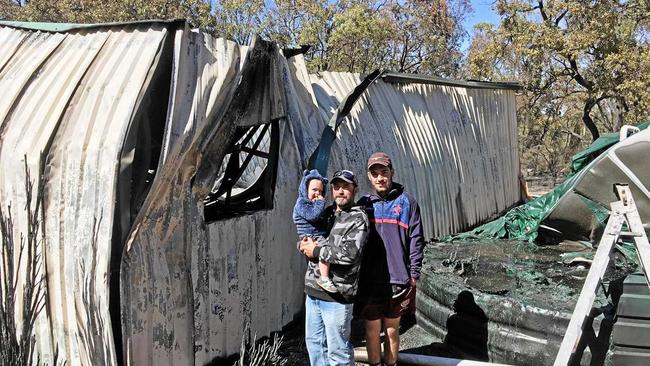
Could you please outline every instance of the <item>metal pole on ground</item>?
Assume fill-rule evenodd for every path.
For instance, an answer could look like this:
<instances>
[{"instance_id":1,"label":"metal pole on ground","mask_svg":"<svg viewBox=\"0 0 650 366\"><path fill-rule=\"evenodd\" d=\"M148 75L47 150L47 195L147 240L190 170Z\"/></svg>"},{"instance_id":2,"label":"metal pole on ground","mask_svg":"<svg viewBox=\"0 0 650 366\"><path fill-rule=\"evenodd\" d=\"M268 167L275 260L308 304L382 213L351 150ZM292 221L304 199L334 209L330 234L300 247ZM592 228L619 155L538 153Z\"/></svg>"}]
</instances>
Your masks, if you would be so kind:
<instances>
[{"instance_id":1,"label":"metal pole on ground","mask_svg":"<svg viewBox=\"0 0 650 366\"><path fill-rule=\"evenodd\" d=\"M506 365L479 361L465 360L450 358L434 356L414 354L399 352L398 355L398 361L400 365L425 366L508 366ZM368 356L365 349L355 349L354 353L355 361L368 363Z\"/></svg>"}]
</instances>

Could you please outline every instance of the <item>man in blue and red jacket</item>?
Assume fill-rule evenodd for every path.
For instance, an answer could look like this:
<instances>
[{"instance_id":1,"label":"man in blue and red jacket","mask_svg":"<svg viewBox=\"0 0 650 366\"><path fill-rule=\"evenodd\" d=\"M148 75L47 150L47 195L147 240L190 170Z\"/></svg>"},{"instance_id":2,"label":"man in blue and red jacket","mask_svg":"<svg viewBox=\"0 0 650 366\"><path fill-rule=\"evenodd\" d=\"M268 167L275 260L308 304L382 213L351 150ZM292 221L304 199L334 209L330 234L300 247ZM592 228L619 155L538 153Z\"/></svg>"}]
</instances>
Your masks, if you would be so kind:
<instances>
[{"instance_id":1,"label":"man in blue and red jacket","mask_svg":"<svg viewBox=\"0 0 650 366\"><path fill-rule=\"evenodd\" d=\"M414 310L416 287L422 265L424 242L419 207L414 197L404 191L403 186L393 181L394 171L390 157L381 151L371 155L367 163L368 177L374 192L363 195L358 204L366 208L371 225L370 233L361 268L359 290L358 313L366 322L366 344L370 365L381 365L381 352L380 333L383 327L386 334L383 362L387 366L395 365L399 348L399 328L401 316L410 313Z\"/></svg>"}]
</instances>

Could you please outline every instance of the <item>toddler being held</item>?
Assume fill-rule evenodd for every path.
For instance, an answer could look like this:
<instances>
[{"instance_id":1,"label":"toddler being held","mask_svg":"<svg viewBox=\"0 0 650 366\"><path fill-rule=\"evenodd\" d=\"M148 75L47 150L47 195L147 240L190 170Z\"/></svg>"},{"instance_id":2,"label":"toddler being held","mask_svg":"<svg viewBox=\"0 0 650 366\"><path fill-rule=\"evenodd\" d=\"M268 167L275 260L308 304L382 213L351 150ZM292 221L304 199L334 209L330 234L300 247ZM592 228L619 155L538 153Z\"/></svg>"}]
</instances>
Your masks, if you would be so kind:
<instances>
[{"instance_id":1,"label":"toddler being held","mask_svg":"<svg viewBox=\"0 0 650 366\"><path fill-rule=\"evenodd\" d=\"M324 214L326 207L324 196L325 194L325 188L328 182L327 178L323 177L316 169L312 170L305 170L298 189L298 197L295 204L293 212L293 219L296 226L300 241L311 236L315 242L320 235L320 237L327 235L328 223ZM329 263L320 260L319 264L320 276L317 282L319 286L328 292L334 293L338 291L329 277Z\"/></svg>"}]
</instances>

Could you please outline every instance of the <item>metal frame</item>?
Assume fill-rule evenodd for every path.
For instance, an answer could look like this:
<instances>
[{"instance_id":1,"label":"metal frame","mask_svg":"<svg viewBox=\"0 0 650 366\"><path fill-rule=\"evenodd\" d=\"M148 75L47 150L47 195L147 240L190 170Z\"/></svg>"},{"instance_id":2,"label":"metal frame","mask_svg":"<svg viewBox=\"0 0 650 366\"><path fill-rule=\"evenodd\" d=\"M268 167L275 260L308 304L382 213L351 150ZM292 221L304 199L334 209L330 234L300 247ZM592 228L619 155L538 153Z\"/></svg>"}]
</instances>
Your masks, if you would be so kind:
<instances>
[{"instance_id":1,"label":"metal frame","mask_svg":"<svg viewBox=\"0 0 650 366\"><path fill-rule=\"evenodd\" d=\"M381 74L381 76L384 81L390 83L411 83L428 84L452 86L477 89L496 89L519 90L523 88L518 82L492 82L472 80L456 80L441 78L419 74L400 73L387 71Z\"/></svg>"},{"instance_id":2,"label":"metal frame","mask_svg":"<svg viewBox=\"0 0 650 366\"><path fill-rule=\"evenodd\" d=\"M581 337L584 324L593 305L598 287L601 283L610 259L610 253L615 243L622 237L630 237L634 239L637 253L647 281L649 277L650 263L650 245L628 184L614 184L614 190L620 200L611 203L611 214L595 255L593 262L584 284L554 363L554 366L563 366L569 364L574 356ZM622 231L624 223L629 231Z\"/></svg>"},{"instance_id":3,"label":"metal frame","mask_svg":"<svg viewBox=\"0 0 650 366\"><path fill-rule=\"evenodd\" d=\"M205 201L205 213L206 222L211 222L235 216L247 214L254 211L273 208L273 198L275 187L279 146L279 123L277 120L266 124L253 126L249 128L239 128L233 140L238 141L243 137L242 142L234 143L227 153L232 155L227 161L221 184L209 194ZM233 195L233 188L240 179L254 156L266 159L267 163L258 180L244 191ZM268 135L269 139L269 152L263 151L259 148L261 143ZM244 160L240 165L239 157L240 153L246 153ZM251 146L248 146L258 131L261 131Z\"/></svg>"}]
</instances>

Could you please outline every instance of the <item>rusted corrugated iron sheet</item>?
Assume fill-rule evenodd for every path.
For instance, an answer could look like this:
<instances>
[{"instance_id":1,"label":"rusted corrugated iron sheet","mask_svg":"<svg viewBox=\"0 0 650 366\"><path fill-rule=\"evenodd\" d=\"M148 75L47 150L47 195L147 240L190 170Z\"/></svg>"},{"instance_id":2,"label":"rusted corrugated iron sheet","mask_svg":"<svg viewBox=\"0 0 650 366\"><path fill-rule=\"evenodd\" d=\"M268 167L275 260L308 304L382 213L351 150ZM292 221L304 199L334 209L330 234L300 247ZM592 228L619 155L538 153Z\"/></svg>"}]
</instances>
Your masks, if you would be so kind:
<instances>
[{"instance_id":1,"label":"rusted corrugated iron sheet","mask_svg":"<svg viewBox=\"0 0 650 366\"><path fill-rule=\"evenodd\" d=\"M47 274L47 305L36 327L37 342L42 361L52 363L53 347L58 347L59 355L68 365L115 364L116 360L108 306L108 279L120 151L131 122L141 90L146 87L146 80L167 31L164 27L150 24L126 26L116 30L98 29L61 33L31 32L1 27L3 33L23 35L24 39L11 55L0 76L0 86L4 92L0 102L2 129L0 152L2 205L13 202L18 231L27 232L21 202L25 202L23 156L25 156L33 177L41 177L45 180L44 213L45 242L44 269ZM43 177L39 161L42 153L47 160ZM93 233L95 218L98 222Z\"/></svg>"},{"instance_id":2,"label":"rusted corrugated iron sheet","mask_svg":"<svg viewBox=\"0 0 650 366\"><path fill-rule=\"evenodd\" d=\"M385 151L392 157L396 172L396 180L402 183L419 200L426 234L430 237L459 232L484 221L514 204L520 199L518 184L519 162L517 142L515 94L512 89L467 88L461 84L454 86L406 82L396 83L377 81L371 85L355 105L346 120L338 130L329 165L331 171L342 168L352 169L363 177L368 156L375 151ZM359 74L325 72L311 77L319 106L324 113L331 114L342 98L361 82ZM370 189L367 179L361 179L361 191Z\"/></svg>"}]
</instances>

